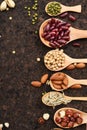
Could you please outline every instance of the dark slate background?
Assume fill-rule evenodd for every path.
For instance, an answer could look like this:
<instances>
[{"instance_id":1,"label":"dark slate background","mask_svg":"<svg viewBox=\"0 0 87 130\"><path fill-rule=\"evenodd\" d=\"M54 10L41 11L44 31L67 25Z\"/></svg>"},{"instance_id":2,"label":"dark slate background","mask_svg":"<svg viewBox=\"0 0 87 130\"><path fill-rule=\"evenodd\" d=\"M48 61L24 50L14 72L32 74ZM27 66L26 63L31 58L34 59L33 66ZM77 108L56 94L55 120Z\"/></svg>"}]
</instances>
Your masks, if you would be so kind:
<instances>
[{"instance_id":1,"label":"dark slate background","mask_svg":"<svg viewBox=\"0 0 87 130\"><path fill-rule=\"evenodd\" d=\"M31 24L32 14L29 18L26 12L28 11L24 9L24 6L32 6L34 2L33 0L15 0L16 4L16 8L15 9L11 9L8 11L0 12L0 35L2 36L0 39L0 123L9 122L10 126L9 130L49 130L54 127L58 127L54 124L53 120L53 116L56 110L62 107L72 107L76 108L85 112L87 112L87 102L73 101L67 105L64 105L58 106L54 109L46 106L41 102L42 93L46 91L48 92L52 89L44 84L41 88L37 88L32 87L30 83L31 83L32 80L40 80L40 77L44 74L48 72L49 76L54 73L52 72L51 72L45 67L43 62L43 58L46 53L51 50L51 49L42 44L39 38L38 34L35 34L35 31L40 29L39 28L40 24L46 19L50 17L45 13L44 8L47 3L51 1L49 0L38 0L38 22L34 25ZM57 0L60 2L66 5L74 5L81 4L82 6L82 12L81 14L75 13L69 13L74 15L77 19L75 22L71 22L67 18L63 20L70 22L74 28L75 27L81 29L87 30L87 0ZM80 40L75 41L79 43L80 43L80 47L73 47L72 44L73 42L69 43L67 46L63 47L65 53L72 57L77 58L87 58L87 39L84 39ZM68 74L74 78L81 79L86 79L87 77L87 67L83 69L77 69L70 71L64 70L62 71ZM79 90L69 89L65 92L66 95L71 96L87 96L87 86L83 86L83 88ZM51 118L47 121L42 125L41 125L37 123L39 117L43 115L43 113L49 113ZM73 129L75 130L86 130L85 125L83 125L76 128ZM39 63L36 59L40 56L41 60ZM14 18L10 22L9 18L10 16ZM11 54L14 49L16 52L15 54Z\"/></svg>"}]
</instances>

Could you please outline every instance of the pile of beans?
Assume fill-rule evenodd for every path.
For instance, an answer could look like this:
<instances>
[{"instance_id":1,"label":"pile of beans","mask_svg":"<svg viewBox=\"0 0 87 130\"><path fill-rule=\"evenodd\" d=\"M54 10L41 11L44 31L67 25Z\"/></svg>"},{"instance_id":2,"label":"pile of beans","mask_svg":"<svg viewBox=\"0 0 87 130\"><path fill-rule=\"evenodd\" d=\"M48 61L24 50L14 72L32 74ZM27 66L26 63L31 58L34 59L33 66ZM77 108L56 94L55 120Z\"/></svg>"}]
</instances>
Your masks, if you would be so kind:
<instances>
[{"instance_id":1,"label":"pile of beans","mask_svg":"<svg viewBox=\"0 0 87 130\"><path fill-rule=\"evenodd\" d=\"M54 48L59 48L67 44L67 43L70 39L70 29L69 31L70 24L59 20L54 18L51 18L44 27L43 29L43 33L42 36L45 40L49 41L49 45Z\"/></svg>"},{"instance_id":2,"label":"pile of beans","mask_svg":"<svg viewBox=\"0 0 87 130\"><path fill-rule=\"evenodd\" d=\"M84 121L83 120L80 113L77 111L70 109L66 109L65 111L65 115L63 110L63 115L65 116L61 117L62 113L62 111L58 112L57 117L56 115L55 122L58 124L60 124L60 126L65 127L66 129L66 127L70 128L74 127L75 124L80 124Z\"/></svg>"},{"instance_id":3,"label":"pile of beans","mask_svg":"<svg viewBox=\"0 0 87 130\"><path fill-rule=\"evenodd\" d=\"M47 53L44 58L44 62L47 68L53 71L57 71L58 69L59 68L64 66L65 64L65 58L62 48L61 50L55 49L56 50L52 50Z\"/></svg>"}]
</instances>

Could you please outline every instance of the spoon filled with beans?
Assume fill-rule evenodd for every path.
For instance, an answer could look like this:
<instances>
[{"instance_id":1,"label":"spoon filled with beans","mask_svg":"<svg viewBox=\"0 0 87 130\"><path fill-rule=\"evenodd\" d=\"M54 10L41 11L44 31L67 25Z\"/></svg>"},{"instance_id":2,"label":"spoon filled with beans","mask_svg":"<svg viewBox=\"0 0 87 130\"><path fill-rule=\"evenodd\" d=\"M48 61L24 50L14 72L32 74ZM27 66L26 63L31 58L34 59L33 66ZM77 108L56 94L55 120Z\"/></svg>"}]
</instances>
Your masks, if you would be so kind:
<instances>
[{"instance_id":1,"label":"spoon filled with beans","mask_svg":"<svg viewBox=\"0 0 87 130\"><path fill-rule=\"evenodd\" d=\"M42 42L43 43L47 46L49 47L56 48L60 48L64 46L70 42L74 40L83 38L87 38L87 30L81 30L71 27L72 26L68 23L60 20L61 19L52 18L50 19L48 19L43 22L40 27L39 31L39 35Z\"/></svg>"},{"instance_id":2,"label":"spoon filled with beans","mask_svg":"<svg viewBox=\"0 0 87 130\"><path fill-rule=\"evenodd\" d=\"M54 121L57 126L64 128L73 128L86 123L87 121L87 113L84 112L74 108L64 107L66 108L62 108L56 111L54 115Z\"/></svg>"},{"instance_id":3,"label":"spoon filled with beans","mask_svg":"<svg viewBox=\"0 0 87 130\"><path fill-rule=\"evenodd\" d=\"M50 16L56 16L67 11L69 11L81 13L81 5L71 6L66 6L58 2L54 1L53 2L49 2L46 6L45 9L46 13Z\"/></svg>"},{"instance_id":4,"label":"spoon filled with beans","mask_svg":"<svg viewBox=\"0 0 87 130\"><path fill-rule=\"evenodd\" d=\"M77 84L87 85L87 79L79 79L81 80L75 79L62 72L58 72L53 74L52 75L50 78L50 85L52 89L58 91L62 91L67 89L71 87L72 85Z\"/></svg>"},{"instance_id":5,"label":"spoon filled with beans","mask_svg":"<svg viewBox=\"0 0 87 130\"><path fill-rule=\"evenodd\" d=\"M82 62L83 63L87 63L87 58L83 59L78 59L72 58L66 54L64 53L62 49L61 50L57 49L53 50L52 50L46 53L46 55L44 57L44 63L47 68L52 71L58 71L62 70L68 66L73 63L77 63Z\"/></svg>"}]
</instances>

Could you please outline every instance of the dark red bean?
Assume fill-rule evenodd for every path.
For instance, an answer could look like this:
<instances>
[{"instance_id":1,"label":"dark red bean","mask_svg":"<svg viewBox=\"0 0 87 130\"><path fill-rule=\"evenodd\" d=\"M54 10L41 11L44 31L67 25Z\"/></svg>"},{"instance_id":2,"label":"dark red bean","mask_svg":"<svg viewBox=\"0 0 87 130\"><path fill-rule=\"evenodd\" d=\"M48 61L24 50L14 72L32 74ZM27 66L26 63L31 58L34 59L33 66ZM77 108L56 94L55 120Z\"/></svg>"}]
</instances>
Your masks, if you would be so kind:
<instances>
[{"instance_id":1,"label":"dark red bean","mask_svg":"<svg viewBox=\"0 0 87 130\"><path fill-rule=\"evenodd\" d=\"M65 26L60 27L63 29L61 30L68 30L68 28L69 27Z\"/></svg>"},{"instance_id":2,"label":"dark red bean","mask_svg":"<svg viewBox=\"0 0 87 130\"><path fill-rule=\"evenodd\" d=\"M73 16L71 15L67 16L69 17L69 20L74 21L77 19Z\"/></svg>"},{"instance_id":3,"label":"dark red bean","mask_svg":"<svg viewBox=\"0 0 87 130\"><path fill-rule=\"evenodd\" d=\"M57 27L59 28L64 25L66 25L66 22L62 22L58 24Z\"/></svg>"},{"instance_id":4,"label":"dark red bean","mask_svg":"<svg viewBox=\"0 0 87 130\"><path fill-rule=\"evenodd\" d=\"M66 36L69 35L70 31L71 30L67 30L64 35Z\"/></svg>"},{"instance_id":5,"label":"dark red bean","mask_svg":"<svg viewBox=\"0 0 87 130\"><path fill-rule=\"evenodd\" d=\"M65 36L61 38L68 41L70 40L70 37L69 36Z\"/></svg>"},{"instance_id":6,"label":"dark red bean","mask_svg":"<svg viewBox=\"0 0 87 130\"><path fill-rule=\"evenodd\" d=\"M64 31L61 31L60 34L61 37L65 36L64 35Z\"/></svg>"},{"instance_id":7,"label":"dark red bean","mask_svg":"<svg viewBox=\"0 0 87 130\"><path fill-rule=\"evenodd\" d=\"M61 18L66 18L64 17L68 16L68 12L65 12L60 15Z\"/></svg>"},{"instance_id":8,"label":"dark red bean","mask_svg":"<svg viewBox=\"0 0 87 130\"><path fill-rule=\"evenodd\" d=\"M47 34L45 31L42 35L42 36L44 39Z\"/></svg>"},{"instance_id":9,"label":"dark red bean","mask_svg":"<svg viewBox=\"0 0 87 130\"><path fill-rule=\"evenodd\" d=\"M66 41L61 39L62 40L58 40L58 43L62 44L66 44Z\"/></svg>"},{"instance_id":10,"label":"dark red bean","mask_svg":"<svg viewBox=\"0 0 87 130\"><path fill-rule=\"evenodd\" d=\"M78 47L80 47L80 44L78 43L73 43L73 46Z\"/></svg>"},{"instance_id":11,"label":"dark red bean","mask_svg":"<svg viewBox=\"0 0 87 130\"><path fill-rule=\"evenodd\" d=\"M56 28L51 31L58 32L58 28Z\"/></svg>"},{"instance_id":12,"label":"dark red bean","mask_svg":"<svg viewBox=\"0 0 87 130\"><path fill-rule=\"evenodd\" d=\"M71 27L71 24L69 23L66 24L67 27Z\"/></svg>"},{"instance_id":13,"label":"dark red bean","mask_svg":"<svg viewBox=\"0 0 87 130\"><path fill-rule=\"evenodd\" d=\"M51 36L53 37L50 37L50 41L51 40L55 39L55 36Z\"/></svg>"},{"instance_id":14,"label":"dark red bean","mask_svg":"<svg viewBox=\"0 0 87 130\"><path fill-rule=\"evenodd\" d=\"M47 41L48 40L51 38L51 35L49 34L44 37Z\"/></svg>"},{"instance_id":15,"label":"dark red bean","mask_svg":"<svg viewBox=\"0 0 87 130\"><path fill-rule=\"evenodd\" d=\"M45 32L49 31L50 27L50 24L47 24L43 29L44 33Z\"/></svg>"},{"instance_id":16,"label":"dark red bean","mask_svg":"<svg viewBox=\"0 0 87 130\"><path fill-rule=\"evenodd\" d=\"M51 31L56 27L52 26L50 27L50 31Z\"/></svg>"},{"instance_id":17,"label":"dark red bean","mask_svg":"<svg viewBox=\"0 0 87 130\"><path fill-rule=\"evenodd\" d=\"M49 41L49 45L54 48L56 48L56 45L54 43L50 42Z\"/></svg>"},{"instance_id":18,"label":"dark red bean","mask_svg":"<svg viewBox=\"0 0 87 130\"><path fill-rule=\"evenodd\" d=\"M56 32L52 31L53 32L48 33L53 36L56 35Z\"/></svg>"}]
</instances>

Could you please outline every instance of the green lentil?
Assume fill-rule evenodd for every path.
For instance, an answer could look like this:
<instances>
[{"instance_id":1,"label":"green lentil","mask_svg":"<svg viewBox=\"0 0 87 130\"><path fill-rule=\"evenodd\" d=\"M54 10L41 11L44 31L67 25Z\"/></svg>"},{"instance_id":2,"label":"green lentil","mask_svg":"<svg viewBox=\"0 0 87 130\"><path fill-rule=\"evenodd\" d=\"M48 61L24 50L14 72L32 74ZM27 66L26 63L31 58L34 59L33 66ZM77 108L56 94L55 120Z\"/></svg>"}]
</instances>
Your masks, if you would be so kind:
<instances>
[{"instance_id":1,"label":"green lentil","mask_svg":"<svg viewBox=\"0 0 87 130\"><path fill-rule=\"evenodd\" d=\"M61 7L59 2L50 2L47 7L47 13L52 16L57 16L61 11Z\"/></svg>"}]
</instances>

